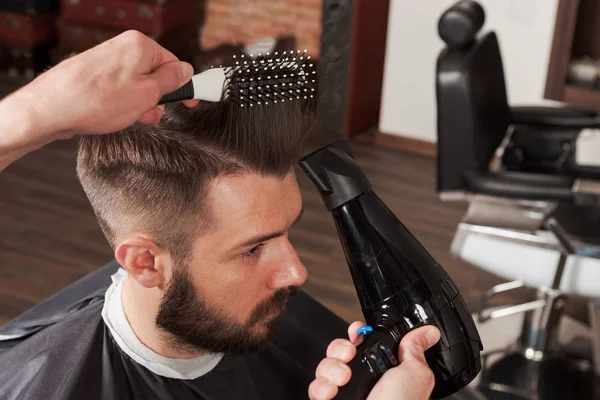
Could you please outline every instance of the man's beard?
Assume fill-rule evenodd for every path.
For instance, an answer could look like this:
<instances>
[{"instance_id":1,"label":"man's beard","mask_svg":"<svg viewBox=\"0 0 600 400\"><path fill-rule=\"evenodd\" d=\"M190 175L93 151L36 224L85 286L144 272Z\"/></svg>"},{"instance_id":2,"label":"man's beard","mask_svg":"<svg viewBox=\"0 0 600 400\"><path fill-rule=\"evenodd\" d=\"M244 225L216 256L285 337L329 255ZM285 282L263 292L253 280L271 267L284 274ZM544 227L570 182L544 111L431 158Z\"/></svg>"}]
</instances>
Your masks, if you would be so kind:
<instances>
[{"instance_id":1,"label":"man's beard","mask_svg":"<svg viewBox=\"0 0 600 400\"><path fill-rule=\"evenodd\" d=\"M294 296L298 288L292 287L277 290L273 296L257 305L246 323L237 322L226 316L221 315L204 300L199 295L187 271L187 267L179 264L174 270L173 276L163 296L155 322L159 328L170 334L167 338L169 344L177 348L189 351L206 351L239 356L260 351L270 344L278 330L280 315L284 310L289 296ZM267 319L274 311L278 314L275 318ZM259 324L266 325L261 329L257 329Z\"/></svg>"}]
</instances>

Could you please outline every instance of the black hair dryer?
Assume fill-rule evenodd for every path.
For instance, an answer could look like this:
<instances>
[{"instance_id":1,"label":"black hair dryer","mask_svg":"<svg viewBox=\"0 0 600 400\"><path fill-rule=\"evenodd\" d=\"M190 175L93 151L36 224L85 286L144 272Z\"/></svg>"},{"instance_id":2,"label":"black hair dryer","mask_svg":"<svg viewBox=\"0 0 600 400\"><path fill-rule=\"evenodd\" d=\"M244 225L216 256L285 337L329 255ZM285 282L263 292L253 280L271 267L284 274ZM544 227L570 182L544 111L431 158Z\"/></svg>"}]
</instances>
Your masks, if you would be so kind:
<instances>
[{"instance_id":1,"label":"black hair dryer","mask_svg":"<svg viewBox=\"0 0 600 400\"><path fill-rule=\"evenodd\" d=\"M338 398L365 399L372 388L386 370L398 364L398 348L401 338L412 330L426 324L436 325L441 331L440 341L425 353L428 364L435 376L435 386L430 398L440 399L454 394L474 379L481 370L480 352L483 347L473 320L461 296L449 275L405 227L374 192L366 175L354 160L348 140L344 139L328 145L302 158L299 164L317 187L327 208L332 214L360 302L369 333L358 348L356 357L349 365L352 371L351 381L339 391Z\"/></svg>"}]
</instances>

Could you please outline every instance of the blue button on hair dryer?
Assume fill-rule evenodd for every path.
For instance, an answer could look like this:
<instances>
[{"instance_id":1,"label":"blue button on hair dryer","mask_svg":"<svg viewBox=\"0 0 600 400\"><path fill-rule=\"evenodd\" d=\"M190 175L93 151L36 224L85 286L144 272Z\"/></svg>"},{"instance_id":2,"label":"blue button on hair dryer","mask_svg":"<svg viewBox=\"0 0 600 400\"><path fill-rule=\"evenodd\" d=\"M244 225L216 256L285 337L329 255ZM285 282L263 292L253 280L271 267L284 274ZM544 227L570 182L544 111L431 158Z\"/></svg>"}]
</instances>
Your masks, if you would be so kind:
<instances>
[{"instance_id":1,"label":"blue button on hair dryer","mask_svg":"<svg viewBox=\"0 0 600 400\"><path fill-rule=\"evenodd\" d=\"M398 365L398 348L400 340L410 331L426 324L436 325L441 331L440 341L425 353L428 364L436 377L431 399L440 399L456 393L474 379L481 370L480 352L483 347L473 320L461 296L452 280L442 267L396 217L373 191L366 175L355 161L348 141L344 139L328 145L302 158L299 164L317 187L326 206L332 214L359 299L366 323L372 328L357 349L357 354L351 363L352 377L349 383L340 389L337 398L365 399L376 382L389 368Z\"/></svg>"}]
</instances>

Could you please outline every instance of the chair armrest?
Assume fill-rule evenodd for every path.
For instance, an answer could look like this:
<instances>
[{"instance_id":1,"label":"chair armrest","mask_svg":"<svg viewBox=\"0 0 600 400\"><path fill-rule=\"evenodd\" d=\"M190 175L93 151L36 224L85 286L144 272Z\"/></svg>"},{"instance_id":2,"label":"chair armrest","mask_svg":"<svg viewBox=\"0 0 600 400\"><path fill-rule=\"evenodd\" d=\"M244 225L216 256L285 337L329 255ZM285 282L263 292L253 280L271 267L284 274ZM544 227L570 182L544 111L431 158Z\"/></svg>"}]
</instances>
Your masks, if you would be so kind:
<instances>
[{"instance_id":1,"label":"chair armrest","mask_svg":"<svg viewBox=\"0 0 600 400\"><path fill-rule=\"evenodd\" d=\"M462 175L464 181L468 189L473 193L504 197L518 199L569 202L574 202L573 189L574 178L563 176L528 173L512 172L464 171Z\"/></svg>"},{"instance_id":2,"label":"chair armrest","mask_svg":"<svg viewBox=\"0 0 600 400\"><path fill-rule=\"evenodd\" d=\"M553 128L556 129L573 129L596 128L600 126L600 118L595 111L570 107L523 106L519 107L511 107L512 119L512 123L518 125L529 125Z\"/></svg>"}]
</instances>

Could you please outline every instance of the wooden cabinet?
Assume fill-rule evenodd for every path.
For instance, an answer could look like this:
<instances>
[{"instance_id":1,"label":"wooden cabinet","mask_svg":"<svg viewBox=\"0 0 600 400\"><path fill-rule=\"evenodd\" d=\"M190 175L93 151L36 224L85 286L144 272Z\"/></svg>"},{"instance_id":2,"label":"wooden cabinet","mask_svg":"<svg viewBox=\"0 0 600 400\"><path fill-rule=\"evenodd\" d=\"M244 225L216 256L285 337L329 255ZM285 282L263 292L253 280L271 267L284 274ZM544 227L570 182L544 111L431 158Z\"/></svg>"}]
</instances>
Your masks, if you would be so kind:
<instances>
[{"instance_id":1,"label":"wooden cabinet","mask_svg":"<svg viewBox=\"0 0 600 400\"><path fill-rule=\"evenodd\" d=\"M564 102L570 105L592 109L600 112L600 0L559 0L545 93L545 98Z\"/></svg>"}]
</instances>

